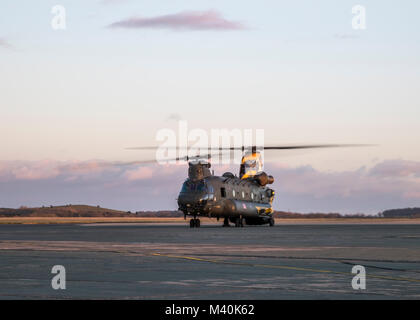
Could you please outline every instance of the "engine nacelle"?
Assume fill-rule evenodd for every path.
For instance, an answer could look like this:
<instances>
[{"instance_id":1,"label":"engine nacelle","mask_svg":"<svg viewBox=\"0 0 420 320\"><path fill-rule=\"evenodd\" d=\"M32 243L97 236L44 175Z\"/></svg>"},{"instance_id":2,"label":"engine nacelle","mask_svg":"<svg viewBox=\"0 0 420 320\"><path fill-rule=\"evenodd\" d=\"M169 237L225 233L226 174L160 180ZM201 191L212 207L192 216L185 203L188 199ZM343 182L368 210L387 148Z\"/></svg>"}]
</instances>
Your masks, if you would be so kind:
<instances>
[{"instance_id":1,"label":"engine nacelle","mask_svg":"<svg viewBox=\"0 0 420 320\"><path fill-rule=\"evenodd\" d=\"M261 186L265 186L265 185L274 183L274 177L270 175L268 175L264 172L258 174L253 177Z\"/></svg>"}]
</instances>

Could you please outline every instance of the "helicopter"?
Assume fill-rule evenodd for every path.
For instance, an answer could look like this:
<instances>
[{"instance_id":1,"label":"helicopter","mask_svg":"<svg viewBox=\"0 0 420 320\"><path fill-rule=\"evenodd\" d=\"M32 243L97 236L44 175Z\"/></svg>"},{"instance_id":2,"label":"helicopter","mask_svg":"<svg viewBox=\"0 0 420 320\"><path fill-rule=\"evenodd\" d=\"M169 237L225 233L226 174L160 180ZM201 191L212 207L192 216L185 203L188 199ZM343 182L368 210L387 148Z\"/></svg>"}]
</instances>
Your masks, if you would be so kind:
<instances>
[{"instance_id":1,"label":"helicopter","mask_svg":"<svg viewBox=\"0 0 420 320\"><path fill-rule=\"evenodd\" d=\"M316 145L272 146L259 147L255 146L247 147L238 147L217 148L219 154L228 151L232 152L239 149L243 152L239 170L239 176L227 171L220 176L214 175L214 171L210 171L211 165L210 160L213 154L179 157L172 160L183 160L188 162L188 177L183 183L177 199L178 210L183 212L185 221L190 215L189 227L194 228L200 228L200 217L223 219L223 227L229 227L231 222L235 227L242 227L246 225L264 225L275 226L272 204L276 192L268 186L274 183L274 177L263 171L262 150L285 150L363 146L361 145L349 145L322 144ZM129 149L144 150L156 149L156 147L138 147Z\"/></svg>"},{"instance_id":2,"label":"helicopter","mask_svg":"<svg viewBox=\"0 0 420 320\"><path fill-rule=\"evenodd\" d=\"M258 151L245 153L242 158L239 177L230 172L226 172L221 176L216 176L210 171L211 163L201 160L188 162L188 177L183 184L177 200L179 208L177 209L184 213L184 217L191 214L193 217L190 221L190 227L200 227L200 219L196 217L203 216L214 217L218 219L224 218L223 226L228 227L230 222L234 223L235 227L243 227L244 224L251 225L257 225L268 224L273 227L275 222L272 216L272 204L274 197L274 190L267 186L274 182L274 178L261 170L262 166L261 155Z\"/></svg>"}]
</instances>

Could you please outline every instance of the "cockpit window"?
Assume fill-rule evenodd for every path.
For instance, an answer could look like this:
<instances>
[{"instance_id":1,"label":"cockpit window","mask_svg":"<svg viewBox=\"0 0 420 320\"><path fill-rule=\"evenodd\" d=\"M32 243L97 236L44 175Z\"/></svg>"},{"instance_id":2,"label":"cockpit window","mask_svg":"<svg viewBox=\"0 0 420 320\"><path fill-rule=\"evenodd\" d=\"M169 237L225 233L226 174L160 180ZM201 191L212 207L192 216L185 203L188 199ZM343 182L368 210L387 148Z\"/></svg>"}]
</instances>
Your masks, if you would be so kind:
<instances>
[{"instance_id":1,"label":"cockpit window","mask_svg":"<svg viewBox=\"0 0 420 320\"><path fill-rule=\"evenodd\" d=\"M197 182L195 183L190 181L186 181L183 185L181 191L182 193L195 192L200 193L207 192L207 187L204 181Z\"/></svg>"}]
</instances>

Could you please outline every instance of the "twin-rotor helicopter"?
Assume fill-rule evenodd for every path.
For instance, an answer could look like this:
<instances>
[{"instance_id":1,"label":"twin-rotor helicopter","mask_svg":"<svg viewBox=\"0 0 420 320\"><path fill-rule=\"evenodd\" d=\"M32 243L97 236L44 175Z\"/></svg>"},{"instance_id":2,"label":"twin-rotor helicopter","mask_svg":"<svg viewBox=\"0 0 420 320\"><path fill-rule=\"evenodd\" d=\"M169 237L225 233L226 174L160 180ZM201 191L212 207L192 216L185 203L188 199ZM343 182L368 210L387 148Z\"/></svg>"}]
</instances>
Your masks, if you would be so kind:
<instances>
[{"instance_id":1,"label":"twin-rotor helicopter","mask_svg":"<svg viewBox=\"0 0 420 320\"><path fill-rule=\"evenodd\" d=\"M361 145L346 145L325 144L319 145L270 146L260 147L255 146L247 147L239 147L217 148L218 156L224 152L231 152L237 150L243 151L238 176L230 172L226 172L219 177L210 170L211 166L210 159L213 155L211 149L207 155L191 157L186 156L173 159L178 161L183 160L188 162L188 176L182 185L181 190L177 198L178 210L184 212L184 218L190 215L189 227L194 228L200 228L200 217L223 219L223 226L228 227L231 223L236 227L241 227L245 225L265 225L274 226L275 222L273 215L272 203L276 192L270 186L274 181L274 177L263 171L263 165L261 151L305 149L344 147L359 146ZM155 149L158 147L137 147L128 149L143 150ZM147 161L131 162L130 164L143 163Z\"/></svg>"}]
</instances>

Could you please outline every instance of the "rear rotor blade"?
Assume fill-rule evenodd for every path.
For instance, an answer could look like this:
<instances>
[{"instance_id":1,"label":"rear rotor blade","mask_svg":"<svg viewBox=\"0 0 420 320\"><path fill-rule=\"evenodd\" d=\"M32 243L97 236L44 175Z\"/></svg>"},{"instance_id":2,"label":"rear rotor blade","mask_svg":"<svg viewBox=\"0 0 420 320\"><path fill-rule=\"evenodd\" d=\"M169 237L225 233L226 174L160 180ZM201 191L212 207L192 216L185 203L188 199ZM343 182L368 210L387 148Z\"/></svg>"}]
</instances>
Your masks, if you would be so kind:
<instances>
[{"instance_id":1,"label":"rear rotor blade","mask_svg":"<svg viewBox=\"0 0 420 320\"><path fill-rule=\"evenodd\" d=\"M306 149L329 148L354 147L359 147L374 146L367 144L309 144L307 145L291 145L269 146L253 146L231 147L219 147L215 148L201 147L180 147L174 146L164 147L162 148L168 149L175 150L173 149L180 150L189 150L193 149L212 150L217 150L219 151L228 150L232 151L237 150L287 150ZM131 147L125 149L132 150L155 150L162 147L152 146L148 146L146 147Z\"/></svg>"}]
</instances>

